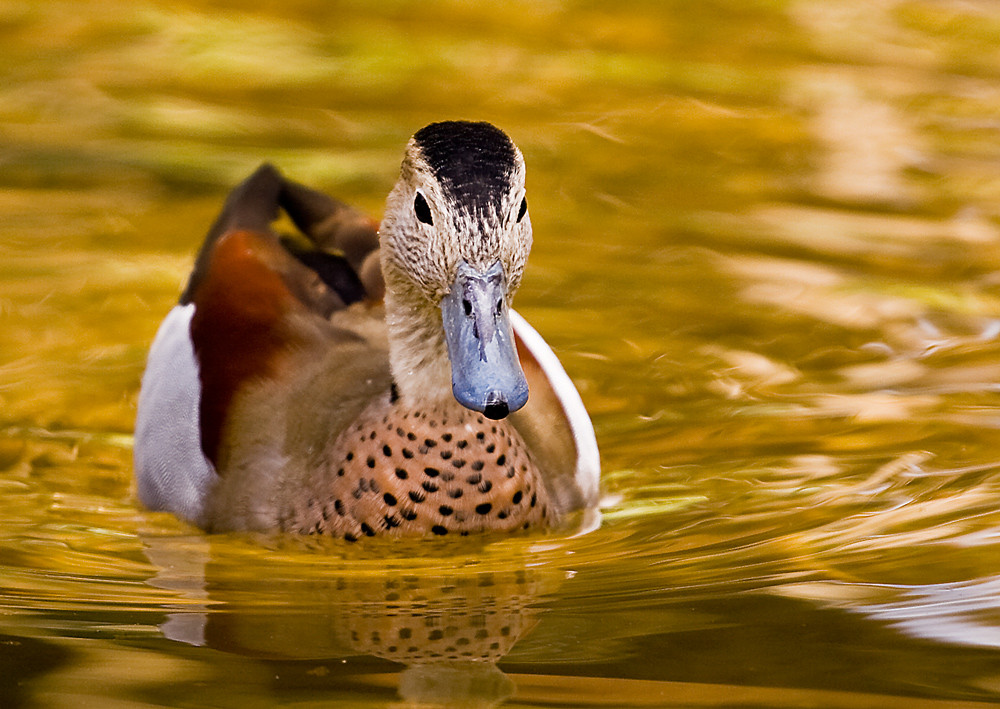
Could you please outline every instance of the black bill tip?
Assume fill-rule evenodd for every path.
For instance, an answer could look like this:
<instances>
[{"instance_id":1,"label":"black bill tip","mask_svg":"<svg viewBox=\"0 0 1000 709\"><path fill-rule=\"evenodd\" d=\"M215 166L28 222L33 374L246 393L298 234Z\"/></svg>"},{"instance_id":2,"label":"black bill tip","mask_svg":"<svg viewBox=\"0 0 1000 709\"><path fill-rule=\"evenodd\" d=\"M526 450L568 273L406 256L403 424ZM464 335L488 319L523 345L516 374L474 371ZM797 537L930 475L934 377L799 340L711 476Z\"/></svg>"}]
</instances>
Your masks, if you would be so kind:
<instances>
[{"instance_id":1,"label":"black bill tip","mask_svg":"<svg viewBox=\"0 0 1000 709\"><path fill-rule=\"evenodd\" d=\"M487 396L486 402L483 411L484 415L489 418L495 420L499 420L505 418L509 412L509 407L505 397L501 392L495 391L491 391Z\"/></svg>"}]
</instances>

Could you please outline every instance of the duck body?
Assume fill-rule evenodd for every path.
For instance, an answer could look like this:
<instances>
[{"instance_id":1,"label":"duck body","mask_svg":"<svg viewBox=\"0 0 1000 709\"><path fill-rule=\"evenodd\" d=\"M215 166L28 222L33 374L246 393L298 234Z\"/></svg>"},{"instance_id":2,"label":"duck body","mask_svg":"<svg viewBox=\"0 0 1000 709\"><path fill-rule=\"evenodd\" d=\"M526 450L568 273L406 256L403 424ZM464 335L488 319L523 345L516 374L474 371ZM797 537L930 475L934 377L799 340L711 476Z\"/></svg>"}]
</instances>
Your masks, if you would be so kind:
<instances>
[{"instance_id":1,"label":"duck body","mask_svg":"<svg viewBox=\"0 0 1000 709\"><path fill-rule=\"evenodd\" d=\"M574 386L543 339L509 306L530 247L521 155L504 134L488 124L455 122L429 125L411 139L396 188L390 194L381 230L354 209L288 180L266 164L233 191L204 244L181 300L164 320L150 350L137 412L135 462L138 497L150 509L167 510L208 530L277 530L334 535L351 541L367 536L464 534L551 526L567 512L596 503L599 460L592 426ZM281 238L270 225L282 209L303 234Z\"/></svg>"}]
</instances>

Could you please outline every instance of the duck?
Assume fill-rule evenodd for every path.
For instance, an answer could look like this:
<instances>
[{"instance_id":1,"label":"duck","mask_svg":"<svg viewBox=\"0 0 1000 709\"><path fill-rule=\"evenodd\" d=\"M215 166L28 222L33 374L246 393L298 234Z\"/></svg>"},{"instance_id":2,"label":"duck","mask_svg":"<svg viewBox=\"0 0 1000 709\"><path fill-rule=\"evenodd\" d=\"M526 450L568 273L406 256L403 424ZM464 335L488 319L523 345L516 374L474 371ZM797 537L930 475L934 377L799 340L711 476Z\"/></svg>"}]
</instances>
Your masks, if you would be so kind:
<instances>
[{"instance_id":1,"label":"duck","mask_svg":"<svg viewBox=\"0 0 1000 709\"><path fill-rule=\"evenodd\" d=\"M135 489L140 502L151 511L166 511L209 532L250 531L327 535L353 542L371 536L426 537L555 528L574 511L594 508L599 492L600 458L593 426L576 387L545 340L511 305L523 277L533 238L526 194L524 157L507 133L487 122L447 121L429 124L410 137L380 225L356 208L289 179L266 162L231 192L204 240L179 300L162 321L150 348L138 398L134 444Z\"/></svg>"}]
</instances>

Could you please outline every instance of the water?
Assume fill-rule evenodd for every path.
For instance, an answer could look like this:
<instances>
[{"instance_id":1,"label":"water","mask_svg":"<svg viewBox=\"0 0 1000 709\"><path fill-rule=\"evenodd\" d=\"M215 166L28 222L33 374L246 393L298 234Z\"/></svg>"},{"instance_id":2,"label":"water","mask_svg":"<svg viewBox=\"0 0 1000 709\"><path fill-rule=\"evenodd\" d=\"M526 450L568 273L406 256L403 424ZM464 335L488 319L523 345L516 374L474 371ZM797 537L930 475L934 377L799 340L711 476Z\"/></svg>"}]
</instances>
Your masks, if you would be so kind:
<instances>
[{"instance_id":1,"label":"water","mask_svg":"<svg viewBox=\"0 0 1000 709\"><path fill-rule=\"evenodd\" d=\"M1000 702L1000 464L997 459L1000 368L1000 8L990 2L587 3L341 2L0 2L0 705L13 707L144 706L391 706L422 701L475 706L973 707ZM175 300L196 248L228 189L267 158L293 177L379 213L408 135L431 120L487 118L510 132L526 155L535 246L517 306L553 344L593 414L605 468L603 522L597 531L454 543L344 544L266 536L205 536L171 518L139 509L131 491L131 429L145 352L160 319Z\"/></svg>"}]
</instances>

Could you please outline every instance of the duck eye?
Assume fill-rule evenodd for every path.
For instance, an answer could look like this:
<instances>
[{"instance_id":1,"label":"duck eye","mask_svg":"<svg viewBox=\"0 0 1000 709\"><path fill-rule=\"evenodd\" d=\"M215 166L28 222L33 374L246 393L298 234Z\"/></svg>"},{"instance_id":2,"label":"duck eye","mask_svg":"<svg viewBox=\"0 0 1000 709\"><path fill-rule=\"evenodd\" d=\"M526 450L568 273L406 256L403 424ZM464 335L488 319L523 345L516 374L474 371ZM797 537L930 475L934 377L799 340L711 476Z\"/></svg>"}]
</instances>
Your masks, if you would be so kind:
<instances>
[{"instance_id":1,"label":"duck eye","mask_svg":"<svg viewBox=\"0 0 1000 709\"><path fill-rule=\"evenodd\" d=\"M414 201L414 211L419 221L429 225L433 224L432 216L427 202L422 193L418 191L416 194Z\"/></svg>"},{"instance_id":2,"label":"duck eye","mask_svg":"<svg viewBox=\"0 0 1000 709\"><path fill-rule=\"evenodd\" d=\"M527 205L526 198L522 198L516 222L520 223L527 211Z\"/></svg>"}]
</instances>

